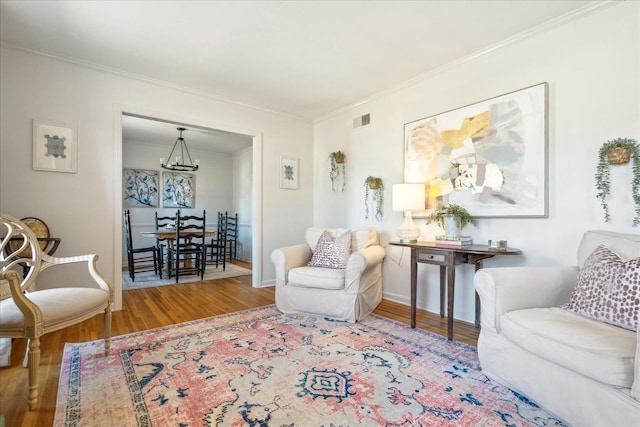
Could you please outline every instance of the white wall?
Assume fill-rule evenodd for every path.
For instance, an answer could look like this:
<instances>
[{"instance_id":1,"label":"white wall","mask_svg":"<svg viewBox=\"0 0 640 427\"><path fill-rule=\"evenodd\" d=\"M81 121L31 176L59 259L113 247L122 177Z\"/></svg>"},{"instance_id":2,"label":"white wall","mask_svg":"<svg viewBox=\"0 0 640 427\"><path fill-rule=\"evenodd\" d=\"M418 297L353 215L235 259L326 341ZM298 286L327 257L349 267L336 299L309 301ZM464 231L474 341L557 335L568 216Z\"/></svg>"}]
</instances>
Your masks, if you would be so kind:
<instances>
[{"instance_id":1,"label":"white wall","mask_svg":"<svg viewBox=\"0 0 640 427\"><path fill-rule=\"evenodd\" d=\"M261 141L261 156L253 162L255 190L261 197L261 214L260 223L261 235L255 236L261 244L253 253L257 259L254 268L262 283L272 282L275 275L269 256L273 249L288 243L296 236L300 236L312 221L313 129L309 122L240 105L138 79L2 46L0 52L0 205L2 211L19 218L33 216L43 219L62 240L57 256L96 253L100 255L99 268L116 286L117 294L116 303L120 305L120 262L121 212L120 187L122 167L120 111L133 111L148 116L257 136ZM32 123L34 119L47 120L75 124L78 130L78 172L74 174L37 171L32 170ZM279 185L279 160L282 155L300 158L301 168L301 185L299 190L280 190ZM79 270L63 275L52 268L44 272L39 286L74 282L85 274Z\"/></svg>"},{"instance_id":2,"label":"white wall","mask_svg":"<svg viewBox=\"0 0 640 427\"><path fill-rule=\"evenodd\" d=\"M250 261L252 258L252 237L253 231L251 214L252 210L252 201L250 196L252 192L253 171L252 164L253 149L249 148L234 154L233 159L233 208L229 208L229 213L238 213L238 231L237 254L238 258L245 261ZM270 253L265 255L270 257Z\"/></svg>"},{"instance_id":3,"label":"white wall","mask_svg":"<svg viewBox=\"0 0 640 427\"><path fill-rule=\"evenodd\" d=\"M215 230L217 226L217 212L234 211L234 169L233 155L226 153L219 153L191 148L190 152L193 158L199 159L201 166L197 172L193 173L195 185L195 207L191 209L181 209L182 214L196 213L201 214L204 209L206 211L207 227ZM159 145L147 144L131 141L123 141L123 168L156 170L159 174L159 191L162 192L162 176L163 172L159 164L159 158L167 156L170 147ZM175 214L177 208L162 208L161 192L158 207L130 207L132 228L132 238L134 247L141 247L156 243L152 240L141 236L139 231L149 231L155 228L155 214L156 210L160 215ZM124 240L123 243L122 263L126 268L127 262ZM251 211L249 211L248 219L250 224ZM250 187L247 197L251 197Z\"/></svg>"},{"instance_id":4,"label":"white wall","mask_svg":"<svg viewBox=\"0 0 640 427\"><path fill-rule=\"evenodd\" d=\"M640 141L640 2L618 2L557 27L551 28L386 93L372 96L368 101L319 121L314 128L316 170L314 186L314 223L319 226L374 226L379 230L383 244L396 239L395 231L402 221L402 213L391 211L391 185L403 182L403 124L542 82L549 82L549 217L538 219L481 219L478 226L466 230L478 243L493 238L507 239L510 245L524 250L524 256L498 257L484 262L486 267L525 265L544 265L575 264L576 249L583 232L588 229L606 229L638 234L640 228L632 228L631 165L612 170L611 223L605 224L600 206L595 196L594 179L598 149L606 140L618 137L630 137ZM409 304L409 250L388 247L388 255L384 264L384 297ZM382 176L386 187L385 217L382 223L364 220L363 182L367 175ZM474 318L473 267L466 266L458 269L454 317L470 321ZM418 306L433 312L439 312L437 267L419 266ZM330 188L328 153L341 149L348 155L348 187L346 193L333 193ZM440 231L434 226L425 226L424 220L416 220L422 231L421 240L431 240ZM371 125L353 131L352 119L367 113L371 114Z\"/></svg>"}]
</instances>

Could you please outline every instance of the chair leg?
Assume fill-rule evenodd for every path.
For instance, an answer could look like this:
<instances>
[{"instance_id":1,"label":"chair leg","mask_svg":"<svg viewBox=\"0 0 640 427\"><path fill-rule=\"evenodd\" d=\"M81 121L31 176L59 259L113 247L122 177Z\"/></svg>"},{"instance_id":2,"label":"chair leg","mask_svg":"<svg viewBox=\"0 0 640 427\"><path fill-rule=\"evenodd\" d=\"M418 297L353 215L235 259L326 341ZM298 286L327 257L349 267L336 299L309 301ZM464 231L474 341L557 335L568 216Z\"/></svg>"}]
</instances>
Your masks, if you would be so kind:
<instances>
[{"instance_id":1,"label":"chair leg","mask_svg":"<svg viewBox=\"0 0 640 427\"><path fill-rule=\"evenodd\" d=\"M104 322L104 338L105 356L109 355L111 343L111 336L112 314L112 308L111 304L105 309Z\"/></svg>"},{"instance_id":2,"label":"chair leg","mask_svg":"<svg viewBox=\"0 0 640 427\"><path fill-rule=\"evenodd\" d=\"M35 410L38 397L38 379L40 356L40 342L39 337L30 338L29 347L28 367L29 371L28 399L29 411Z\"/></svg>"}]
</instances>

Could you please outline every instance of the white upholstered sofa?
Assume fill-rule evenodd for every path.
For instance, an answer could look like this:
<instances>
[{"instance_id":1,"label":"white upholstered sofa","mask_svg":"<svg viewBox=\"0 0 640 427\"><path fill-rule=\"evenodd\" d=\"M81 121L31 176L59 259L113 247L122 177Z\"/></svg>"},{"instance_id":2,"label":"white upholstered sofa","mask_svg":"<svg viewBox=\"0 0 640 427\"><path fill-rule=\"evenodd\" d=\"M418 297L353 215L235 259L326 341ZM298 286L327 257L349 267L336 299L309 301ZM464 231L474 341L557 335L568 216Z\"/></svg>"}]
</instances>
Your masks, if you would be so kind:
<instances>
[{"instance_id":1,"label":"white upholstered sofa","mask_svg":"<svg viewBox=\"0 0 640 427\"><path fill-rule=\"evenodd\" d=\"M578 265L571 267L534 267L482 269L475 274L474 283L482 304L482 328L478 343L478 353L483 372L488 376L523 394L574 426L623 427L640 426L640 332L625 329L585 317L559 307L569 301L580 270L589 255L600 245L606 246L625 261L640 257L640 235L615 233L603 231L589 231L584 234L578 250Z\"/></svg>"},{"instance_id":2,"label":"white upholstered sofa","mask_svg":"<svg viewBox=\"0 0 640 427\"><path fill-rule=\"evenodd\" d=\"M307 265L311 260L319 238L326 229L334 239L344 233L346 229L309 228L306 232L306 243L276 249L272 252L271 259L275 266L276 280L276 304L279 310L285 313L308 313L320 315L335 319L353 322L361 320L373 311L382 299L382 262L386 254L384 248L380 245L377 232L372 228L355 228L350 230L351 238L351 252L346 263L346 268L333 268L311 267Z\"/></svg>"}]
</instances>

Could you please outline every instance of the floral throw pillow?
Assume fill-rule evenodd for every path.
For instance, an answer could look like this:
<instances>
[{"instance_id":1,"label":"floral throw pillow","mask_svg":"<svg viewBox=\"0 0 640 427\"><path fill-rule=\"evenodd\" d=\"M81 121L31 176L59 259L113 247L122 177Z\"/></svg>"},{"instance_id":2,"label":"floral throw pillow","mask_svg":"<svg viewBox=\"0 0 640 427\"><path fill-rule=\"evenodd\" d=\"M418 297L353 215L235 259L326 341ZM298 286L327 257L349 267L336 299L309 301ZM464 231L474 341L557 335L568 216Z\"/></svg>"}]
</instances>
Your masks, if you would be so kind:
<instances>
[{"instance_id":1,"label":"floral throw pillow","mask_svg":"<svg viewBox=\"0 0 640 427\"><path fill-rule=\"evenodd\" d=\"M338 269L342 269L346 268L347 261L351 251L351 233L348 229L347 231L333 239L328 231L324 231L319 238L316 249L308 266Z\"/></svg>"},{"instance_id":2,"label":"floral throw pillow","mask_svg":"<svg viewBox=\"0 0 640 427\"><path fill-rule=\"evenodd\" d=\"M637 331L640 305L640 257L625 262L616 254L601 244L589 255L578 275L577 284L573 291L569 302L562 307L584 316L600 321L634 331Z\"/></svg>"}]
</instances>

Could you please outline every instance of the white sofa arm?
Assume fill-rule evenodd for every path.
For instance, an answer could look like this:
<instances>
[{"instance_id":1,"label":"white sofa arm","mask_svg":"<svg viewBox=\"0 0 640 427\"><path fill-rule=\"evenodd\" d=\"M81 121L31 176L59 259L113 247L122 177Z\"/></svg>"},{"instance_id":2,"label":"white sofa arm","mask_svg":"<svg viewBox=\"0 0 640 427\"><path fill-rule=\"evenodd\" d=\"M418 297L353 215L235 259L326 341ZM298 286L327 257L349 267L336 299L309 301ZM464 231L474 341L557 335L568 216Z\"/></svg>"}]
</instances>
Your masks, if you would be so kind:
<instances>
[{"instance_id":1,"label":"white sofa arm","mask_svg":"<svg viewBox=\"0 0 640 427\"><path fill-rule=\"evenodd\" d=\"M380 245L373 245L351 254L348 260L345 273L345 291L348 292L357 293L363 285L367 286L367 281L362 281L361 277L364 273L382 262L386 255L385 249Z\"/></svg>"},{"instance_id":2,"label":"white sofa arm","mask_svg":"<svg viewBox=\"0 0 640 427\"><path fill-rule=\"evenodd\" d=\"M276 276L276 285L286 284L288 280L288 274L289 270L306 265L311 260L312 254L311 250L307 244L300 244L291 246L279 248L274 250L271 255L271 260L274 264Z\"/></svg>"},{"instance_id":3,"label":"white sofa arm","mask_svg":"<svg viewBox=\"0 0 640 427\"><path fill-rule=\"evenodd\" d=\"M578 267L528 267L494 268L481 269L475 274L474 285L481 301L481 323L483 328L488 327L500 332L500 319L503 313L519 309L542 307L556 307L568 302L573 288L576 284Z\"/></svg>"}]
</instances>

